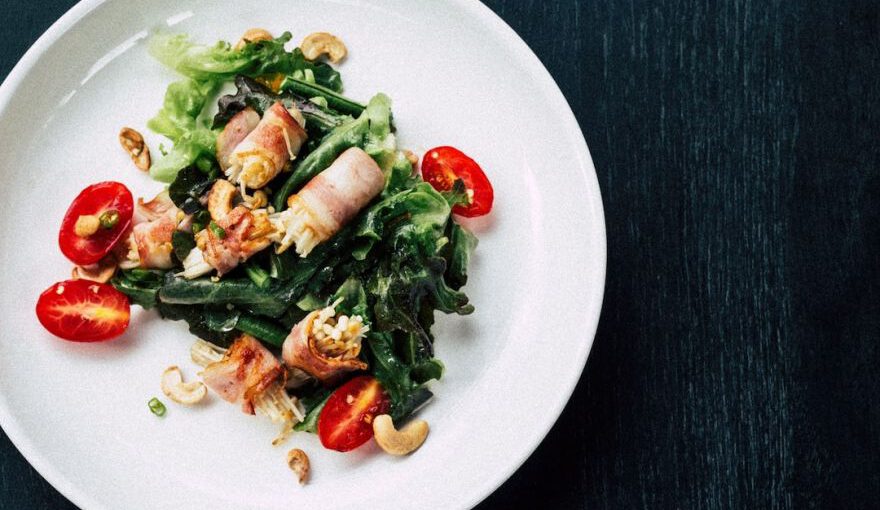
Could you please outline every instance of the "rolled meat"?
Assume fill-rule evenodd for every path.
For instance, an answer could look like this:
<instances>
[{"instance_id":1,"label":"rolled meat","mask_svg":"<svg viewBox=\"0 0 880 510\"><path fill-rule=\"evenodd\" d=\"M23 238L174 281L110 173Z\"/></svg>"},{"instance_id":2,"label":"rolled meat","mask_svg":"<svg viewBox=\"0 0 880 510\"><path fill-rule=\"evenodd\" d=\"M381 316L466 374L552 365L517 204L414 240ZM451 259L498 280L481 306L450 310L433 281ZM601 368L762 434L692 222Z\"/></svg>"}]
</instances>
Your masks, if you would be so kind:
<instances>
[{"instance_id":1,"label":"rolled meat","mask_svg":"<svg viewBox=\"0 0 880 510\"><path fill-rule=\"evenodd\" d=\"M354 147L343 152L331 165L308 182L299 192L288 199L289 209L270 218L280 234L278 253L283 252L295 243L298 255L305 257L319 244L333 236L376 196L381 192L385 184L385 178L383 172L372 158L360 148Z\"/></svg>"},{"instance_id":2,"label":"rolled meat","mask_svg":"<svg viewBox=\"0 0 880 510\"><path fill-rule=\"evenodd\" d=\"M231 403L239 403L246 414L254 414L254 402L277 382L283 383L286 371L272 353L265 348L259 341L248 335L242 335L228 349L221 360L208 364L202 373L204 383L222 398Z\"/></svg>"},{"instance_id":3,"label":"rolled meat","mask_svg":"<svg viewBox=\"0 0 880 510\"><path fill-rule=\"evenodd\" d=\"M172 252L172 235L178 228L184 218L182 211L173 204L166 189L147 203L140 197L134 211L134 226L126 244L128 251L124 254L122 266L126 268L135 267L161 269L167 269L173 267Z\"/></svg>"},{"instance_id":4,"label":"rolled meat","mask_svg":"<svg viewBox=\"0 0 880 510\"><path fill-rule=\"evenodd\" d=\"M193 250L184 262L184 277L193 278L216 269L219 276L227 273L239 264L270 245L274 230L265 209L252 210L243 205L232 207L232 203L237 191L232 184L224 180L217 180L208 194L207 201L208 210L216 227L209 227L196 234L197 250Z\"/></svg>"},{"instance_id":5,"label":"rolled meat","mask_svg":"<svg viewBox=\"0 0 880 510\"><path fill-rule=\"evenodd\" d=\"M222 132L218 135L216 143L216 157L220 165L222 170L226 171L230 167L229 158L237 146L256 128L260 121L260 116L256 111L249 107L233 116L227 123Z\"/></svg>"},{"instance_id":6,"label":"rolled meat","mask_svg":"<svg viewBox=\"0 0 880 510\"><path fill-rule=\"evenodd\" d=\"M259 122L226 158L227 167L225 172L232 182L248 188L255 189L263 187L281 171L289 160L295 158L307 137L306 132L293 116L301 117L300 112L293 107L294 111L293 115L279 101L267 109ZM241 119L233 125L227 141L224 136L223 150L243 132L254 118L247 113L245 118Z\"/></svg>"},{"instance_id":7,"label":"rolled meat","mask_svg":"<svg viewBox=\"0 0 880 510\"><path fill-rule=\"evenodd\" d=\"M368 365L358 358L361 348L361 342L369 327L363 324L363 318L357 315L350 317L343 315L337 315L335 309L340 300L330 306L310 313L295 326L285 341L282 348L282 358L288 367L301 370L325 384L332 384L338 377L347 372L366 369Z\"/></svg>"}]
</instances>

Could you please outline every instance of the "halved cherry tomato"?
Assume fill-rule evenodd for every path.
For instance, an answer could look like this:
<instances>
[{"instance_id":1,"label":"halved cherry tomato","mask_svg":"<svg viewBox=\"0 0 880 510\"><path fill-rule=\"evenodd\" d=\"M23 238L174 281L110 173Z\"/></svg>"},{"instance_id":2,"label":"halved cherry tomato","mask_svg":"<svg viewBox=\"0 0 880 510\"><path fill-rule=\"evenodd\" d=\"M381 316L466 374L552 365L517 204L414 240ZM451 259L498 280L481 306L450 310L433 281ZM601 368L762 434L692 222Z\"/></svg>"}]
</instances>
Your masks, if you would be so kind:
<instances>
[{"instance_id":1,"label":"halved cherry tomato","mask_svg":"<svg viewBox=\"0 0 880 510\"><path fill-rule=\"evenodd\" d=\"M108 181L91 185L83 190L74 200L66 213L62 223L59 235L59 243L62 253L76 265L88 265L96 263L109 253L113 247L128 230L131 223L133 211L133 199L131 193L122 183ZM95 233L87 237L76 236L75 225L81 215L93 215L99 217L105 213L105 218L112 220L97 228Z\"/></svg>"},{"instance_id":2,"label":"halved cherry tomato","mask_svg":"<svg viewBox=\"0 0 880 510\"><path fill-rule=\"evenodd\" d=\"M106 340L119 336L127 329L130 317L130 305L127 297L110 285L86 280L69 280L54 284L40 295L36 307L37 316L42 325L51 333L63 339L80 342L94 342Z\"/></svg>"},{"instance_id":3,"label":"halved cherry tomato","mask_svg":"<svg viewBox=\"0 0 880 510\"><path fill-rule=\"evenodd\" d=\"M340 387L330 396L319 416L317 429L322 445L326 448L344 452L352 450L368 441L373 435L372 421L376 416L387 413L390 408L390 401L382 386L375 378L368 376L358 376Z\"/></svg>"},{"instance_id":4,"label":"halved cherry tomato","mask_svg":"<svg viewBox=\"0 0 880 510\"><path fill-rule=\"evenodd\" d=\"M453 213L468 217L482 216L490 212L493 204L494 194L491 184L479 165L472 159L456 148L448 146L441 146L428 151L423 158L421 168L423 178L439 191L447 191L451 190L456 179L461 179L466 187L469 200L468 206L456 205L453 209Z\"/></svg>"}]
</instances>

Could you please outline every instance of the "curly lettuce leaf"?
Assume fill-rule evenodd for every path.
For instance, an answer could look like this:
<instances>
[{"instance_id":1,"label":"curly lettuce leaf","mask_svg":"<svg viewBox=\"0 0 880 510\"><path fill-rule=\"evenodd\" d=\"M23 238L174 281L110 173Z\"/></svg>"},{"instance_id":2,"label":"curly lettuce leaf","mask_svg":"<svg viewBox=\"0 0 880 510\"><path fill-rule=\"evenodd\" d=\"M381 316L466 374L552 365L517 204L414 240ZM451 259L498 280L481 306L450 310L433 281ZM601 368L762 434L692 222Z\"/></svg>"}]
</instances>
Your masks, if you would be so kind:
<instances>
[{"instance_id":1,"label":"curly lettuce leaf","mask_svg":"<svg viewBox=\"0 0 880 510\"><path fill-rule=\"evenodd\" d=\"M191 79L186 79L171 83L166 90L162 107L156 115L148 121L147 126L151 130L168 138L173 142L177 143L184 135L197 128L197 119L210 98L217 84L213 81L199 81Z\"/></svg>"},{"instance_id":2,"label":"curly lettuce leaf","mask_svg":"<svg viewBox=\"0 0 880 510\"><path fill-rule=\"evenodd\" d=\"M215 146L217 133L207 128L197 127L192 130L183 134L175 143L173 148L169 150L167 155L152 164L150 171L150 176L157 181L169 183L175 180L179 171L184 168L195 164L202 157L214 160Z\"/></svg>"},{"instance_id":3,"label":"curly lettuce leaf","mask_svg":"<svg viewBox=\"0 0 880 510\"><path fill-rule=\"evenodd\" d=\"M339 73L326 63L314 63L306 60L298 47L289 52L284 49L293 36L288 32L284 32L281 36L273 39L249 42L242 49L236 49L228 42L220 41L213 45L206 45L193 42L189 35L161 33L155 35L150 39L149 50L151 55L166 66L189 78L200 81L220 81L227 80L240 73L252 77L277 73L286 75L308 70L318 84L335 91L341 90L342 84Z\"/></svg>"},{"instance_id":4,"label":"curly lettuce leaf","mask_svg":"<svg viewBox=\"0 0 880 510\"><path fill-rule=\"evenodd\" d=\"M200 124L198 117L208 101L216 86L214 82L204 82L188 79L171 83L166 91L162 109L147 122L147 126L153 131L170 139L175 144L168 154L157 160L150 168L150 176L162 182L170 182L174 180L179 170L193 164L203 155L212 159L215 151L216 132Z\"/></svg>"}]
</instances>

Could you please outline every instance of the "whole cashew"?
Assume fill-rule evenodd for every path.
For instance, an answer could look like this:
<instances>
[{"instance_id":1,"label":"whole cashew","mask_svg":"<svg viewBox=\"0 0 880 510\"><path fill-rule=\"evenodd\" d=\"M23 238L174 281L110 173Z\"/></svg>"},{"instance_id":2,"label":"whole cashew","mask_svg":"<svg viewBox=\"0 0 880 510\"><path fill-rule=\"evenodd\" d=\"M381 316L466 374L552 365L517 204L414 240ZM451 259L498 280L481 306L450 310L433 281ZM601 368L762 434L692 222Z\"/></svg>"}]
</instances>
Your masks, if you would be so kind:
<instances>
[{"instance_id":1,"label":"whole cashew","mask_svg":"<svg viewBox=\"0 0 880 510\"><path fill-rule=\"evenodd\" d=\"M302 486L307 481L310 469L310 465L309 458L302 449L293 449L288 452L287 461L288 459L288 465L297 477L298 481Z\"/></svg>"},{"instance_id":2,"label":"whole cashew","mask_svg":"<svg viewBox=\"0 0 880 510\"><path fill-rule=\"evenodd\" d=\"M405 426L399 431L395 429L392 419L389 415L384 414L376 417L373 422L374 437L378 445L387 453L394 455L406 455L418 449L423 443L428 435L429 429L428 423L422 420L415 420Z\"/></svg>"},{"instance_id":3,"label":"whole cashew","mask_svg":"<svg viewBox=\"0 0 880 510\"><path fill-rule=\"evenodd\" d=\"M184 383L182 374L180 370L177 366L172 366L164 370L161 381L161 388L164 394L174 401L184 405L192 405L197 403L203 399L207 394L207 387L201 382L196 382Z\"/></svg>"},{"instance_id":4,"label":"whole cashew","mask_svg":"<svg viewBox=\"0 0 880 510\"><path fill-rule=\"evenodd\" d=\"M347 49L344 43L338 38L332 34L325 32L317 32L309 35L302 41L300 48L305 58L310 61L318 59L322 55L326 54L332 63L337 63L347 55Z\"/></svg>"},{"instance_id":5,"label":"whole cashew","mask_svg":"<svg viewBox=\"0 0 880 510\"><path fill-rule=\"evenodd\" d=\"M246 31L237 42L233 49L237 50L241 50L250 42L255 42L263 40L272 40L273 38L270 32L261 28L251 28Z\"/></svg>"}]
</instances>

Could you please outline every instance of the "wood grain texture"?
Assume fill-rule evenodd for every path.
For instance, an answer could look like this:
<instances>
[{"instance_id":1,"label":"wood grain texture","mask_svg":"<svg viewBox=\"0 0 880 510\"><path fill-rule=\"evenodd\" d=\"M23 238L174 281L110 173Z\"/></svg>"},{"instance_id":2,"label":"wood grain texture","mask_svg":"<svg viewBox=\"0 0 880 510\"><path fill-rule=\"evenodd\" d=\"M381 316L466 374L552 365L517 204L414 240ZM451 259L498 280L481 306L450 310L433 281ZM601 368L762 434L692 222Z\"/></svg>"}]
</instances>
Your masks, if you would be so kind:
<instances>
[{"instance_id":1,"label":"wood grain texture","mask_svg":"<svg viewBox=\"0 0 880 510\"><path fill-rule=\"evenodd\" d=\"M478 508L690 508L874 508L880 488L880 346L880 19L880 3L864 1L696 0L523 1L487 3L526 40L556 79L580 122L597 168L607 216L609 264L605 308L585 374L557 424L526 465ZM0 508L73 508L28 466L5 437L0 438ZM24 50L71 2L41 0L4 9L0 71L5 75Z\"/></svg>"}]
</instances>

